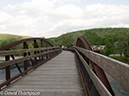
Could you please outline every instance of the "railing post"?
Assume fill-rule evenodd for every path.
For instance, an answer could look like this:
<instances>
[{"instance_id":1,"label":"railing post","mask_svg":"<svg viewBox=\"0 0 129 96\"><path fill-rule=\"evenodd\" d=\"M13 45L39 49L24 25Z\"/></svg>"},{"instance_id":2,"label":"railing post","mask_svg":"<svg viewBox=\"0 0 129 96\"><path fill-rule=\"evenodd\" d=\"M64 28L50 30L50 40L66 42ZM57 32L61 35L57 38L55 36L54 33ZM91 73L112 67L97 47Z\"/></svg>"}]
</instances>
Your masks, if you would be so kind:
<instances>
[{"instance_id":1,"label":"railing post","mask_svg":"<svg viewBox=\"0 0 129 96\"><path fill-rule=\"evenodd\" d=\"M42 43L42 47L45 47L45 43L43 39ZM45 56L44 55L43 56L42 55L43 61ZM43 50L42 52L44 52Z\"/></svg>"},{"instance_id":2,"label":"railing post","mask_svg":"<svg viewBox=\"0 0 129 96\"><path fill-rule=\"evenodd\" d=\"M51 57L51 53L49 53L48 56L49 59ZM52 49L47 50L50 51ZM50 47L49 44L48 47Z\"/></svg>"},{"instance_id":3,"label":"railing post","mask_svg":"<svg viewBox=\"0 0 129 96\"><path fill-rule=\"evenodd\" d=\"M41 49L43 46L43 40L41 40Z\"/></svg>"},{"instance_id":4,"label":"railing post","mask_svg":"<svg viewBox=\"0 0 129 96\"><path fill-rule=\"evenodd\" d=\"M47 47L47 42L45 42L45 47ZM48 55L46 53L46 59L48 59ZM47 50L46 49L46 51L47 51Z\"/></svg>"},{"instance_id":5,"label":"railing post","mask_svg":"<svg viewBox=\"0 0 129 96\"><path fill-rule=\"evenodd\" d=\"M43 40L41 40L41 48L43 48ZM41 60L43 61L43 56L41 56ZM41 54L43 52L41 49Z\"/></svg>"},{"instance_id":6,"label":"railing post","mask_svg":"<svg viewBox=\"0 0 129 96\"><path fill-rule=\"evenodd\" d=\"M24 61L24 71L28 70L27 69L27 61ZM27 43L25 41L23 44L23 48L26 49L28 48ZM26 53L23 54L25 58L27 55L27 53Z\"/></svg>"},{"instance_id":7,"label":"railing post","mask_svg":"<svg viewBox=\"0 0 129 96\"><path fill-rule=\"evenodd\" d=\"M34 40L34 48L38 48L38 45L36 40ZM35 65L38 64L37 57L35 57ZM38 51L34 51L34 54L40 53L38 52L40 51L36 52ZM40 60L40 57L39 58Z\"/></svg>"},{"instance_id":8,"label":"railing post","mask_svg":"<svg viewBox=\"0 0 129 96\"><path fill-rule=\"evenodd\" d=\"M6 80L9 80L11 76L10 75L10 66L9 66L7 67L6 68ZM7 61L10 60L10 56L5 56L5 60Z\"/></svg>"}]
</instances>

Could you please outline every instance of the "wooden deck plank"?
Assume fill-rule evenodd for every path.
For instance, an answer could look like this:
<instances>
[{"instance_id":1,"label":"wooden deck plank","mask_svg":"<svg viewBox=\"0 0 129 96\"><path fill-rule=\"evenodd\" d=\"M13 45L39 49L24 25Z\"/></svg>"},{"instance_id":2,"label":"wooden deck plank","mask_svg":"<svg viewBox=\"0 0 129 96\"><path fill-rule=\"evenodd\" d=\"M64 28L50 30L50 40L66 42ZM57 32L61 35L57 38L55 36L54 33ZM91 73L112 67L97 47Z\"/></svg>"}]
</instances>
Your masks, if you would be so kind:
<instances>
[{"instance_id":1,"label":"wooden deck plank","mask_svg":"<svg viewBox=\"0 0 129 96\"><path fill-rule=\"evenodd\" d=\"M40 92L40 96L84 96L84 90L82 86L81 80L77 69L75 60L74 55L73 53L67 51L63 51L63 52L54 58L42 65L38 68L33 71L13 84L4 89L3 91L30 91L28 92L34 91L38 91ZM20 96L20 94L18 95Z\"/></svg>"}]
</instances>

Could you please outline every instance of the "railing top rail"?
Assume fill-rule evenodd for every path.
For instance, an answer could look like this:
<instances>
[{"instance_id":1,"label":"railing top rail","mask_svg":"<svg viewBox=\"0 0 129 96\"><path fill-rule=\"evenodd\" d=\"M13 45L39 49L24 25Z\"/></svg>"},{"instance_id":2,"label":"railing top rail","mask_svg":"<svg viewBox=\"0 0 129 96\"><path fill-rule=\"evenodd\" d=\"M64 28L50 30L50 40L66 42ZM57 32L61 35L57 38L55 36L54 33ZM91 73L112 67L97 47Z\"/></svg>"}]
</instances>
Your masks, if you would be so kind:
<instances>
[{"instance_id":1,"label":"railing top rail","mask_svg":"<svg viewBox=\"0 0 129 96\"><path fill-rule=\"evenodd\" d=\"M35 48L27 49L13 50L8 50L0 51L0 56L2 56L11 55L24 53L36 51L40 51L43 50L41 51L47 50L59 48L60 47L44 47L42 48Z\"/></svg>"},{"instance_id":2,"label":"railing top rail","mask_svg":"<svg viewBox=\"0 0 129 96\"><path fill-rule=\"evenodd\" d=\"M15 46L25 42L36 40L42 40L46 42L51 46L53 47L53 46L50 42L43 38L27 38L29 39L24 39L11 43L6 45L2 47L0 47L0 51L3 50L7 50Z\"/></svg>"},{"instance_id":3,"label":"railing top rail","mask_svg":"<svg viewBox=\"0 0 129 96\"><path fill-rule=\"evenodd\" d=\"M32 58L40 56L53 52L60 50L61 49L56 49L54 50L48 51L41 53L28 56L19 58L14 60L11 60L0 63L0 69L4 68L11 65L15 65L14 64L23 62Z\"/></svg>"},{"instance_id":4,"label":"railing top rail","mask_svg":"<svg viewBox=\"0 0 129 96\"><path fill-rule=\"evenodd\" d=\"M113 59L108 57L101 54L99 54L95 52L89 50L83 49L85 48L75 47L77 50L83 54L92 61L100 67L106 72L110 75L121 85L128 91L129 91L129 86L128 88L129 84L129 75L128 77L129 71L129 65L128 65L124 63Z\"/></svg>"}]
</instances>

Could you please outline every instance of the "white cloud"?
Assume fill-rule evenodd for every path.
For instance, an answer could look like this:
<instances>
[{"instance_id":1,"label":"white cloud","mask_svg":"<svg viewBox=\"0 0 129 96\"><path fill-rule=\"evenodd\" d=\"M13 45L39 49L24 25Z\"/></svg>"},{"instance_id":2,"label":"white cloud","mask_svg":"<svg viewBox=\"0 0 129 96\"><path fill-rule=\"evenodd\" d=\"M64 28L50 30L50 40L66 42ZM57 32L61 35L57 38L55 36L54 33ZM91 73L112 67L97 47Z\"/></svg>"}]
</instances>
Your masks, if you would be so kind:
<instances>
[{"instance_id":1,"label":"white cloud","mask_svg":"<svg viewBox=\"0 0 129 96\"><path fill-rule=\"evenodd\" d=\"M128 29L129 25L129 24L126 24L120 23L116 25L112 25L112 27L127 27Z\"/></svg>"},{"instance_id":2,"label":"white cloud","mask_svg":"<svg viewBox=\"0 0 129 96\"><path fill-rule=\"evenodd\" d=\"M66 2L80 2L80 0L51 0L55 5L55 3L64 4Z\"/></svg>"},{"instance_id":3,"label":"white cloud","mask_svg":"<svg viewBox=\"0 0 129 96\"><path fill-rule=\"evenodd\" d=\"M2 11L0 11L0 22L5 22L3 21L8 20L12 18L13 17L8 14Z\"/></svg>"},{"instance_id":4,"label":"white cloud","mask_svg":"<svg viewBox=\"0 0 129 96\"><path fill-rule=\"evenodd\" d=\"M50 7L54 5L53 4L51 1L47 0L33 0L30 2L25 2L20 4L14 5L15 6L8 4L10 5L6 5L8 6L4 8L7 10L11 10L18 9L32 9L32 10L36 8L37 9L45 9Z\"/></svg>"},{"instance_id":5,"label":"white cloud","mask_svg":"<svg viewBox=\"0 0 129 96\"><path fill-rule=\"evenodd\" d=\"M15 6L8 4L4 9L8 10L12 10L16 9L19 5L20 4L15 5Z\"/></svg>"},{"instance_id":6,"label":"white cloud","mask_svg":"<svg viewBox=\"0 0 129 96\"><path fill-rule=\"evenodd\" d=\"M69 5L64 5L60 7L58 7L58 8L54 10L57 15L68 18L68 17L71 18L81 18L83 15L83 10L71 4Z\"/></svg>"},{"instance_id":7,"label":"white cloud","mask_svg":"<svg viewBox=\"0 0 129 96\"><path fill-rule=\"evenodd\" d=\"M58 36L65 32L69 32L75 30L91 28L98 27L117 27L115 26L122 27L129 27L129 19L128 21L129 15L129 11L128 13L129 6L125 6L107 5L99 4L87 5L84 9L71 3L72 4L65 4L65 2L75 2L73 1L79 2L81 0L63 0L63 3L62 0L33 0L30 2L26 2L19 4L21 3L14 5L9 5L4 8L8 11L10 11L13 13L16 9L18 13L15 17L14 17L5 12L1 11L0 12L0 32L12 32L16 34L22 35L39 36L49 37L52 36Z\"/></svg>"},{"instance_id":8,"label":"white cloud","mask_svg":"<svg viewBox=\"0 0 129 96\"><path fill-rule=\"evenodd\" d=\"M7 28L8 28L7 24L11 23L11 21L9 21L13 19L13 17L6 13L2 11L0 11L0 32L6 32Z\"/></svg>"},{"instance_id":9,"label":"white cloud","mask_svg":"<svg viewBox=\"0 0 129 96\"><path fill-rule=\"evenodd\" d=\"M109 5L104 5L97 3L99 4L95 4L86 6L86 13L89 13L87 17L86 18L88 17L89 19L94 18L98 19L99 21L100 22L95 22L99 24L102 23L100 24L105 27L107 26L111 26L115 24L118 24L122 22L126 24L125 21L128 21L129 16L129 12L127 11L129 8L129 6L123 6Z\"/></svg>"},{"instance_id":10,"label":"white cloud","mask_svg":"<svg viewBox=\"0 0 129 96\"><path fill-rule=\"evenodd\" d=\"M27 10L21 10L19 13L19 15L23 15L28 13Z\"/></svg>"}]
</instances>

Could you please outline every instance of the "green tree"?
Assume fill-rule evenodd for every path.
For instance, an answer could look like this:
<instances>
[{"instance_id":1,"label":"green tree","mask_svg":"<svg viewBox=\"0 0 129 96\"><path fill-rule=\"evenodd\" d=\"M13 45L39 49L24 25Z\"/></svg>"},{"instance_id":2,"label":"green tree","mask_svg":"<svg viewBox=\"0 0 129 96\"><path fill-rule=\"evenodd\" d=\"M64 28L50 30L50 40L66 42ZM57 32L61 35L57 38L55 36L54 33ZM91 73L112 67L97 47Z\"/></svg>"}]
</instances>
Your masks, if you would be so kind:
<instances>
[{"instance_id":1,"label":"green tree","mask_svg":"<svg viewBox=\"0 0 129 96\"><path fill-rule=\"evenodd\" d=\"M5 46L7 43L8 45L8 40L5 40L0 43L0 47Z\"/></svg>"},{"instance_id":2,"label":"green tree","mask_svg":"<svg viewBox=\"0 0 129 96\"><path fill-rule=\"evenodd\" d=\"M105 40L106 46L104 52L105 55L109 56L110 54L114 54L116 51L116 49L114 45L107 39Z\"/></svg>"},{"instance_id":3,"label":"green tree","mask_svg":"<svg viewBox=\"0 0 129 96\"><path fill-rule=\"evenodd\" d=\"M117 37L115 33L109 33L111 34L106 34L104 40L104 42L106 46L104 52L105 56L106 54L107 56L111 54L115 54L116 53L116 49L114 45L114 42L118 41L117 40L117 38L115 37Z\"/></svg>"},{"instance_id":4,"label":"green tree","mask_svg":"<svg viewBox=\"0 0 129 96\"><path fill-rule=\"evenodd\" d=\"M74 40L73 45L76 45L77 38L80 36L84 36L83 35L81 32L77 32L73 34L72 33Z\"/></svg>"},{"instance_id":5,"label":"green tree","mask_svg":"<svg viewBox=\"0 0 129 96\"><path fill-rule=\"evenodd\" d=\"M122 53L124 53L126 57L129 57L129 33L124 31L122 32L123 31L119 32L118 37L117 49L121 56L122 56Z\"/></svg>"},{"instance_id":6,"label":"green tree","mask_svg":"<svg viewBox=\"0 0 129 96\"><path fill-rule=\"evenodd\" d=\"M2 41L0 44L0 47L4 46L11 43L19 40L18 38L10 38L10 39ZM22 49L22 45L18 45L16 46L11 48L11 50L20 49Z\"/></svg>"},{"instance_id":7,"label":"green tree","mask_svg":"<svg viewBox=\"0 0 129 96\"><path fill-rule=\"evenodd\" d=\"M61 42L62 46L66 46L67 47L72 45L74 41L74 38L72 34L70 33L65 33L67 34L63 34L61 37Z\"/></svg>"},{"instance_id":8,"label":"green tree","mask_svg":"<svg viewBox=\"0 0 129 96\"><path fill-rule=\"evenodd\" d=\"M101 45L103 40L102 39L101 37L96 34L97 33L90 31L92 30L89 30L83 33L85 34L83 35L90 44L91 45Z\"/></svg>"}]
</instances>

